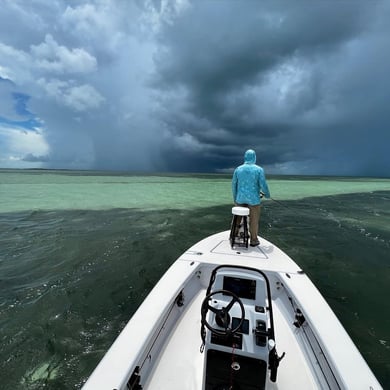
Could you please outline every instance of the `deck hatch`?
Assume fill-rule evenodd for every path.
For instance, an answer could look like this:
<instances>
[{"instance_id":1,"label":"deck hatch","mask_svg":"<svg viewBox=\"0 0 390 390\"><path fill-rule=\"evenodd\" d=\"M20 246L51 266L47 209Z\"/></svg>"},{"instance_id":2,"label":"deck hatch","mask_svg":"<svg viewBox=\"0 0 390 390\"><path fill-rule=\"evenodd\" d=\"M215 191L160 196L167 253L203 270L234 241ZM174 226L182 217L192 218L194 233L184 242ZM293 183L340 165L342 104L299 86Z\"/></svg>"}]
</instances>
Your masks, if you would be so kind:
<instances>
[{"instance_id":1,"label":"deck hatch","mask_svg":"<svg viewBox=\"0 0 390 390\"><path fill-rule=\"evenodd\" d=\"M234 354L210 349L207 353L206 384L205 390L225 389L254 390L261 390L265 389L266 376L267 370L267 365L265 361L248 357L235 355Z\"/></svg>"}]
</instances>

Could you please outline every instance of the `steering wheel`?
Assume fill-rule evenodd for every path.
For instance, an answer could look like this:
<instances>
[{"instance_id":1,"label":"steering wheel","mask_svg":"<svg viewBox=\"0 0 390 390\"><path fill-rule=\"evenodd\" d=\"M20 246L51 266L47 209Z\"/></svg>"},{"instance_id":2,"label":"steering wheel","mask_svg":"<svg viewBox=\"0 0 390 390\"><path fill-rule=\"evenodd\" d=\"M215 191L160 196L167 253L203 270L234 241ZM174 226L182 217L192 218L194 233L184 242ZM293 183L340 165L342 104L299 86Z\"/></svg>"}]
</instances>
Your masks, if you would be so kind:
<instances>
[{"instance_id":1,"label":"steering wheel","mask_svg":"<svg viewBox=\"0 0 390 390\"><path fill-rule=\"evenodd\" d=\"M205 297L202 303L201 310L201 321L211 332L215 334L224 336L231 335L237 332L240 328L245 318L245 311L244 306L241 300L237 295L230 291L226 290L216 290ZM230 301L227 306L220 309L218 309L210 305L209 301L217 294L221 294L232 297ZM230 323L230 317L229 312L233 306L237 302L239 305L241 310L241 314L239 322L237 326L233 329L229 327ZM207 322L206 317L209 310L215 314L215 320L218 326L224 329L216 328L212 326Z\"/></svg>"}]
</instances>

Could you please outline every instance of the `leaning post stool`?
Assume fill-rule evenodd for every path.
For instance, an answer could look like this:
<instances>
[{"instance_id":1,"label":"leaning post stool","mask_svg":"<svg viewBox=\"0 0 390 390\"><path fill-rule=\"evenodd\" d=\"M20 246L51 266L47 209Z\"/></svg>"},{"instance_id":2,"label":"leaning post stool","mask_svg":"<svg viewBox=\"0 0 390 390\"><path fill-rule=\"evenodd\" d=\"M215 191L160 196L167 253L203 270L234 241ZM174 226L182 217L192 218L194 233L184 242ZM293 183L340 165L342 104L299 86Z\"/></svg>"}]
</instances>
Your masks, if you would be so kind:
<instances>
[{"instance_id":1,"label":"leaning post stool","mask_svg":"<svg viewBox=\"0 0 390 390\"><path fill-rule=\"evenodd\" d=\"M233 216L231 225L230 238L230 243L232 248L235 246L245 247L248 248L249 235L248 228L248 224L249 208L245 207L240 207L236 206L232 208L232 214Z\"/></svg>"}]
</instances>

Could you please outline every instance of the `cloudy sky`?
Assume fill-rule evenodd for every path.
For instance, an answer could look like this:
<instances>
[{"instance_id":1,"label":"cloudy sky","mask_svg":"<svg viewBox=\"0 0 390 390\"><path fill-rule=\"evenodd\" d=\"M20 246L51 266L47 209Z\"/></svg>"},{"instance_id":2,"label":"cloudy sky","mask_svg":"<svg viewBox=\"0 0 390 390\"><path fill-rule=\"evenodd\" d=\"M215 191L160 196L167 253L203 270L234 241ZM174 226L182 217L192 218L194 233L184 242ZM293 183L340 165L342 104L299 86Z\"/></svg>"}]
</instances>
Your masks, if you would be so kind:
<instances>
[{"instance_id":1,"label":"cloudy sky","mask_svg":"<svg viewBox=\"0 0 390 390\"><path fill-rule=\"evenodd\" d=\"M256 150L259 164L269 173L390 176L390 0L298 0L294 1L228 0L1 0L0 15L0 168L27 167L153 171L227 172L242 162L243 153L248 147Z\"/></svg>"}]
</instances>

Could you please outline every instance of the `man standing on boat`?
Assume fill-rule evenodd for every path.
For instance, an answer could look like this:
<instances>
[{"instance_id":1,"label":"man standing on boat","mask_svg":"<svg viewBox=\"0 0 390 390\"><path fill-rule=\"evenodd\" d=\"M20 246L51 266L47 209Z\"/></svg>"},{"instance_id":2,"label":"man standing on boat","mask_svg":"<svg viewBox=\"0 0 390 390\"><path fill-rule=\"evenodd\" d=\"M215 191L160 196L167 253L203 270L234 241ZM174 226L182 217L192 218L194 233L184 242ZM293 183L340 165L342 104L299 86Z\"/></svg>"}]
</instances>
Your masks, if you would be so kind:
<instances>
[{"instance_id":1,"label":"man standing on boat","mask_svg":"<svg viewBox=\"0 0 390 390\"><path fill-rule=\"evenodd\" d=\"M259 245L258 236L258 228L260 216L260 209L262 194L267 198L270 198L270 192L266 180L263 168L257 165L256 164L256 154L254 150L250 149L245 152L244 163L236 168L233 175L232 184L232 190L234 202L237 206L248 207L250 211L250 221L249 225L250 239L250 246L254 247Z\"/></svg>"}]
</instances>

